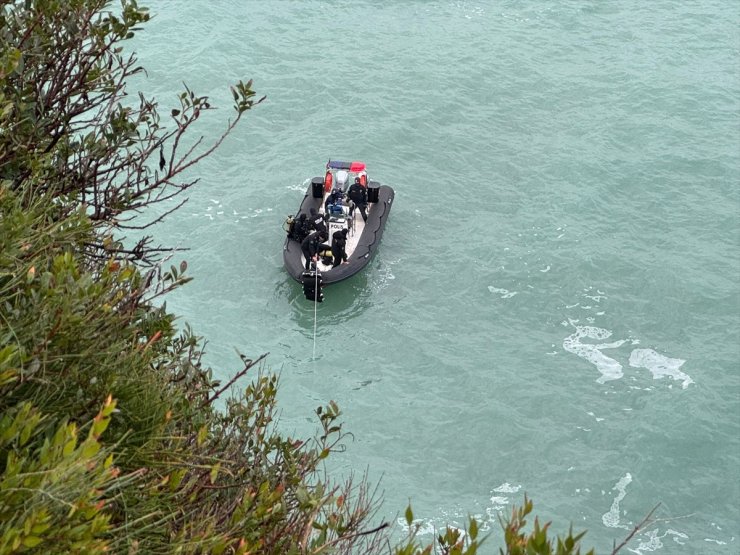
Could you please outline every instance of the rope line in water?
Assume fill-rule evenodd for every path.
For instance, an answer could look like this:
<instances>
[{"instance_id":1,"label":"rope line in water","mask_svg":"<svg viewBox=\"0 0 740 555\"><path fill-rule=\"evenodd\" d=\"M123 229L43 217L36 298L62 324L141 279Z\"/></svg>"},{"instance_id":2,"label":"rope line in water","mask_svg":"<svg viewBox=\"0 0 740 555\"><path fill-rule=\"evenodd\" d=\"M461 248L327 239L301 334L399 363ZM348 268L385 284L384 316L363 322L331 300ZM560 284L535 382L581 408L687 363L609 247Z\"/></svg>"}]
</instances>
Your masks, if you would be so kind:
<instances>
[{"instance_id":1,"label":"rope line in water","mask_svg":"<svg viewBox=\"0 0 740 555\"><path fill-rule=\"evenodd\" d=\"M318 298L317 300L318 292L318 272L317 268L314 268L315 276L314 301L314 319L313 342L313 353L312 358L315 359L316 343L317 315L317 310Z\"/></svg>"}]
</instances>

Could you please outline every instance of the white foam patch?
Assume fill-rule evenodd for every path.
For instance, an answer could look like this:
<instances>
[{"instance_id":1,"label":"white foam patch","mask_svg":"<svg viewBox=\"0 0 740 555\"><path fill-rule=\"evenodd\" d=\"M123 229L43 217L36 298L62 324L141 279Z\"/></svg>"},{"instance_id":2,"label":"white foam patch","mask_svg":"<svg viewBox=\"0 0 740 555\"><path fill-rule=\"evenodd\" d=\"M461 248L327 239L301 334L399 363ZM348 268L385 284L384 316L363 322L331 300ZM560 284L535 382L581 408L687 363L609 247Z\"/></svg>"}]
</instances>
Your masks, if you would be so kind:
<instances>
[{"instance_id":1,"label":"white foam patch","mask_svg":"<svg viewBox=\"0 0 740 555\"><path fill-rule=\"evenodd\" d=\"M600 422L605 420L604 418L598 417L592 412L587 412L588 415L594 417L597 422Z\"/></svg>"},{"instance_id":2,"label":"white foam patch","mask_svg":"<svg viewBox=\"0 0 740 555\"><path fill-rule=\"evenodd\" d=\"M310 180L305 180L303 183L299 184L292 185L287 187L290 191L296 191L305 192L307 188L309 181Z\"/></svg>"},{"instance_id":3,"label":"white foam patch","mask_svg":"<svg viewBox=\"0 0 740 555\"><path fill-rule=\"evenodd\" d=\"M640 541L636 548L627 547L628 550L639 555L650 552L654 552L664 547L662 540L669 536L672 537L673 541L681 546L685 544L684 540L688 539L687 535L681 532L669 529L664 533L659 536L659 530L648 530L644 535L646 539Z\"/></svg>"},{"instance_id":4,"label":"white foam patch","mask_svg":"<svg viewBox=\"0 0 740 555\"><path fill-rule=\"evenodd\" d=\"M620 347L627 340L620 340L609 343L593 344L580 342L584 338L602 340L612 336L612 331L592 326L576 326L576 332L563 339L563 349L585 359L595 365L602 376L596 380L602 384L608 381L619 379L623 376L622 366L618 361L604 355L600 350L604 349L612 349Z\"/></svg>"},{"instance_id":5,"label":"white foam patch","mask_svg":"<svg viewBox=\"0 0 740 555\"><path fill-rule=\"evenodd\" d=\"M440 530L444 530L448 527L458 530L462 539L468 534L465 529L466 519L464 520L465 524L456 525L453 521L461 517L456 513L450 514L443 510L441 516L429 519L414 519L410 527L406 522L405 518L398 518L396 522L399 528L406 534L414 531L417 537L424 536L434 536L438 534ZM480 521L482 520L482 515L473 515L473 517ZM481 531L485 531L485 527L481 527Z\"/></svg>"},{"instance_id":6,"label":"white foam patch","mask_svg":"<svg viewBox=\"0 0 740 555\"><path fill-rule=\"evenodd\" d=\"M492 293L499 294L502 299L511 298L518 293L515 291L510 291L506 289L501 288L497 288L493 286L488 286L488 290Z\"/></svg>"},{"instance_id":7,"label":"white foam patch","mask_svg":"<svg viewBox=\"0 0 740 555\"><path fill-rule=\"evenodd\" d=\"M404 533L409 533L412 529L417 531L417 536L431 535L435 535L435 527L432 522L421 519L413 519L411 526L407 525L405 518L398 518L397 523L400 529L404 531Z\"/></svg>"},{"instance_id":8,"label":"white foam patch","mask_svg":"<svg viewBox=\"0 0 740 555\"><path fill-rule=\"evenodd\" d=\"M682 382L682 388L685 389L694 381L689 376L679 369L685 362L685 360L666 357L651 349L636 349L632 351L629 359L629 363L631 367L648 369L653 375L654 379L661 379L668 376L674 380Z\"/></svg>"},{"instance_id":9,"label":"white foam patch","mask_svg":"<svg viewBox=\"0 0 740 555\"><path fill-rule=\"evenodd\" d=\"M511 501L508 495L500 495L503 494L508 494L520 492L521 485L513 485L507 482L506 481L492 490L493 495L490 498L490 506L485 508L485 512L488 518L485 522L487 528L490 523L494 523L498 520L498 516L507 508Z\"/></svg>"},{"instance_id":10,"label":"white foam patch","mask_svg":"<svg viewBox=\"0 0 740 555\"><path fill-rule=\"evenodd\" d=\"M493 489L492 491L502 493L515 493L521 490L521 485L512 485L506 482Z\"/></svg>"},{"instance_id":11,"label":"white foam patch","mask_svg":"<svg viewBox=\"0 0 740 555\"><path fill-rule=\"evenodd\" d=\"M602 516L602 521L605 526L612 528L619 528L628 529L627 525L620 524L620 503L626 495L626 488L631 483L632 478L630 473L626 473L617 483L612 490L612 491L616 490L618 492L612 503L610 510Z\"/></svg>"},{"instance_id":12,"label":"white foam patch","mask_svg":"<svg viewBox=\"0 0 740 555\"><path fill-rule=\"evenodd\" d=\"M509 506L509 498L506 496L497 496L495 495L490 497L490 506L486 507L485 510L486 518L482 519L484 524L483 528L486 532L490 529L491 525L495 525L503 511Z\"/></svg>"},{"instance_id":13,"label":"white foam patch","mask_svg":"<svg viewBox=\"0 0 740 555\"><path fill-rule=\"evenodd\" d=\"M473 516L479 523L481 532L488 532L497 528L501 514L509 508L512 502L507 494L511 494L519 492L523 486L505 482L491 490L491 495L488 503L478 505L478 511L473 512L457 507L452 509L440 508L435 511L437 515L426 518L417 518L413 520L411 526L407 525L405 518L398 518L397 523L399 528L405 532L416 531L417 536L433 536L448 526L456 528L464 535L469 516Z\"/></svg>"}]
</instances>

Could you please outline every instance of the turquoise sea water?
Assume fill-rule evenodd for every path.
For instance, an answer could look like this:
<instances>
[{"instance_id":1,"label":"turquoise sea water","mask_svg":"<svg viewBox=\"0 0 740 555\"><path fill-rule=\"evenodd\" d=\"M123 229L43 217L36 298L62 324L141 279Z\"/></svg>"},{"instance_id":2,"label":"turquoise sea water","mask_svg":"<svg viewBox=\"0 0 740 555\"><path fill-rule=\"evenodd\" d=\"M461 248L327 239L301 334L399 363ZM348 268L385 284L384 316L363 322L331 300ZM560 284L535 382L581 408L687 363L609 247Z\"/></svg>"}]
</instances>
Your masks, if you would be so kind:
<instances>
[{"instance_id":1,"label":"turquoise sea water","mask_svg":"<svg viewBox=\"0 0 740 555\"><path fill-rule=\"evenodd\" d=\"M556 528L589 529L584 543L606 553L659 501L658 522L631 542L632 553L740 553L740 34L740 6L730 1L649 2L427 1L150 0L153 19L133 44L149 74L134 85L171 107L183 82L224 108L202 121L200 133L215 140L230 115L229 82L254 77L256 91L269 97L196 172L202 178L185 207L155 230L160 242L185 247L193 282L170 299L169 306L209 340L209 361L224 378L239 367L234 347L251 356L270 351L269 366L282 373L281 427L304 436L315 430L314 408L333 398L344 410L345 424L355 438L332 465L340 475L365 472L386 492L380 517L394 521L411 498L424 535L473 514L497 529L497 515L529 494L542 518L554 520ZM366 161L372 178L396 188L396 199L378 254L364 274L326 289L327 300L317 308L316 358L313 354L314 310L282 268L283 219L297 209L308 179L321 173L328 157Z\"/></svg>"}]
</instances>

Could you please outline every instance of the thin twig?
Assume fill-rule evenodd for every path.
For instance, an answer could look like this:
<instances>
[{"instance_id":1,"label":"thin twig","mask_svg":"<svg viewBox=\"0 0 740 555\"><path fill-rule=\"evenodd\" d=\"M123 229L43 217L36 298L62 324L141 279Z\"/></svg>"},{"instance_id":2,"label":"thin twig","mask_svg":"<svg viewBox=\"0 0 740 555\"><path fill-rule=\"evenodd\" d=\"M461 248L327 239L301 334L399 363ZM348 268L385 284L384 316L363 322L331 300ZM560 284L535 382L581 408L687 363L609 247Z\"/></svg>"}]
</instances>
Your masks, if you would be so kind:
<instances>
[{"instance_id":1,"label":"thin twig","mask_svg":"<svg viewBox=\"0 0 740 555\"><path fill-rule=\"evenodd\" d=\"M617 546L612 551L611 555L616 555L634 536L639 530L641 530L646 523L649 522L653 514L658 508L662 503L658 503L647 515L641 522L637 524L628 536Z\"/></svg>"},{"instance_id":2,"label":"thin twig","mask_svg":"<svg viewBox=\"0 0 740 555\"><path fill-rule=\"evenodd\" d=\"M330 547L342 541L348 541L364 536L376 533L390 526L388 522L384 522L375 528L369 530L363 531L358 532L344 536L340 536L324 544L314 551L314 553L319 553L323 551L326 547Z\"/></svg>"},{"instance_id":3,"label":"thin twig","mask_svg":"<svg viewBox=\"0 0 740 555\"><path fill-rule=\"evenodd\" d=\"M231 378L227 384L206 400L201 406L204 407L210 404L214 401L241 377L245 375L247 371L259 363L269 355L269 352L262 355L254 361L250 360L245 360L245 367Z\"/></svg>"}]
</instances>

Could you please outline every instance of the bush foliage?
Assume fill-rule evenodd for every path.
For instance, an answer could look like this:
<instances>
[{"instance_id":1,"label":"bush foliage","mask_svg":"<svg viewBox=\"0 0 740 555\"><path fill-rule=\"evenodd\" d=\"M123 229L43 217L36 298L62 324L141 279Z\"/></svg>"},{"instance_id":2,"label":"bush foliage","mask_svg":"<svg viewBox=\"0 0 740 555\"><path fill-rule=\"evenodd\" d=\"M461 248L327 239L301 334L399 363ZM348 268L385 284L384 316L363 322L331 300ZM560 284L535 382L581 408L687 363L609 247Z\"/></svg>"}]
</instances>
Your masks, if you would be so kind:
<instances>
[{"instance_id":1,"label":"bush foliage","mask_svg":"<svg viewBox=\"0 0 740 555\"><path fill-rule=\"evenodd\" d=\"M125 247L125 229L148 227L152 222L134 218L142 209L177 196L196 183L180 180L180 174L214 150L247 112L258 103L250 81L232 86L235 111L222 136L206 145L200 137L183 153L181 140L204 111L212 109L208 98L186 89L162 118L157 102L140 94L134 102L127 95L126 80L142 69L120 46L150 18L147 10L127 0L115 12L105 0L0 1L0 545L0 554L27 551L89 553L370 553L474 555L482 543L475 519L463 531L449 527L429 546L418 541L410 507L405 515L412 532L398 545L391 547L387 525L373 519L380 501L364 479L334 482L322 472L325 459L343 444L339 408L332 402L317 410L317 434L311 439L295 439L279 433L275 426L277 378L263 369L264 355L254 360L244 357L230 382L222 385L201 362L203 342L187 327L178 332L161 296L188 281L186 263L166 268L164 247L153 247L149 236ZM577 554L580 536L569 535L554 545L536 520L533 533L522 532L532 504L528 501L504 523L506 554ZM241 389L232 386L251 370L251 383Z\"/></svg>"}]
</instances>

